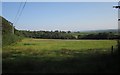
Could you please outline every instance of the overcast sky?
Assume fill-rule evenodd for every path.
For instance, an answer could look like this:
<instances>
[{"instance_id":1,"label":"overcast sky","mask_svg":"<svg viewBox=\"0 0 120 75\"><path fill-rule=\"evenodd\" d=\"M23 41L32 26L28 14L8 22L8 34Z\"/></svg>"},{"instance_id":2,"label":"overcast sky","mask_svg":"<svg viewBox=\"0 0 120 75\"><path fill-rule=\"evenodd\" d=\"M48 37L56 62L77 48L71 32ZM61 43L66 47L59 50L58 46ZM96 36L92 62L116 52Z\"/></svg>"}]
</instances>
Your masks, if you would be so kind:
<instances>
[{"instance_id":1,"label":"overcast sky","mask_svg":"<svg viewBox=\"0 0 120 75\"><path fill-rule=\"evenodd\" d=\"M14 25L16 29L25 30L63 30L68 31L66 30L75 31L93 30L108 29L117 29L118 27L118 23L117 21L118 17L118 13L117 9L113 9L113 5L117 5L117 1L116 3L114 2L27 2L25 7L20 18L16 24L14 24ZM14 23L17 12L21 3L22 2L9 2L5 3L6 2L2 3L2 16L6 18L8 20ZM24 4L25 3L22 3L22 7Z\"/></svg>"}]
</instances>

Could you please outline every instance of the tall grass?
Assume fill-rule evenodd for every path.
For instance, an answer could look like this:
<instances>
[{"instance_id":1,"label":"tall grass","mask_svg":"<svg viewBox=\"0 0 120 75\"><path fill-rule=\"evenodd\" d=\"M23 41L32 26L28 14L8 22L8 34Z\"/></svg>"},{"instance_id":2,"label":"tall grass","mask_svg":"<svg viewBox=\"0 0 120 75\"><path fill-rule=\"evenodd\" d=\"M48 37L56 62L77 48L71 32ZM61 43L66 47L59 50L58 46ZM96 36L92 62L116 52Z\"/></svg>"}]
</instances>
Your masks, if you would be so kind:
<instances>
[{"instance_id":1,"label":"tall grass","mask_svg":"<svg viewBox=\"0 0 120 75\"><path fill-rule=\"evenodd\" d=\"M2 46L6 46L16 42L21 40L23 37L12 34L4 34L2 37Z\"/></svg>"}]
</instances>

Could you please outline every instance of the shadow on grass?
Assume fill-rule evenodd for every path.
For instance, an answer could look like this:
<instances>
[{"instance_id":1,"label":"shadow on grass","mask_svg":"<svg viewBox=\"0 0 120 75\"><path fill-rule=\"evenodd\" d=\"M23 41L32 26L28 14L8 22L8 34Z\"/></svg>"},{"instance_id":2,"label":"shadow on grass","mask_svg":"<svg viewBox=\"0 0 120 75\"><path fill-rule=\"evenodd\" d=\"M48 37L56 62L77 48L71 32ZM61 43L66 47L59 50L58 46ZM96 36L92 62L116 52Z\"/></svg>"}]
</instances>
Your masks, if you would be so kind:
<instances>
[{"instance_id":1,"label":"shadow on grass","mask_svg":"<svg viewBox=\"0 0 120 75\"><path fill-rule=\"evenodd\" d=\"M90 53L90 52L85 53L71 50L63 49L60 51L54 51L50 53L55 55L54 56L50 56L50 54L48 51L48 55L44 56L40 55L39 56L27 55L20 55L12 56L8 58L3 59L3 74L6 73L119 73L119 63L118 56L116 54L112 55L109 54L111 53L105 54L94 51L96 52L92 53L94 52ZM89 49L88 51L90 51Z\"/></svg>"}]
</instances>

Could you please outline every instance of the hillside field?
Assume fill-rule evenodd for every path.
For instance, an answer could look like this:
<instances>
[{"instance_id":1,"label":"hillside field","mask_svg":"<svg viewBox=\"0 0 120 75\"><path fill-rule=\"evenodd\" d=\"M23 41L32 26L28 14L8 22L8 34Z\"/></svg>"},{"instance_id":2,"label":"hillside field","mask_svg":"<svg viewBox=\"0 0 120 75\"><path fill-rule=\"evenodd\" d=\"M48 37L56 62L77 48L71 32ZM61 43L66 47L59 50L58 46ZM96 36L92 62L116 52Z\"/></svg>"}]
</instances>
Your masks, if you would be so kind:
<instances>
[{"instance_id":1,"label":"hillside field","mask_svg":"<svg viewBox=\"0 0 120 75\"><path fill-rule=\"evenodd\" d=\"M118 62L117 58L111 57L111 46L115 47L114 48L115 51L117 42L116 40L69 40L51 39L23 39L23 40L16 43L12 44L8 46L3 47L3 73L12 73L10 72L21 73L91 73L110 72L114 73L119 72L118 67Z\"/></svg>"}]
</instances>

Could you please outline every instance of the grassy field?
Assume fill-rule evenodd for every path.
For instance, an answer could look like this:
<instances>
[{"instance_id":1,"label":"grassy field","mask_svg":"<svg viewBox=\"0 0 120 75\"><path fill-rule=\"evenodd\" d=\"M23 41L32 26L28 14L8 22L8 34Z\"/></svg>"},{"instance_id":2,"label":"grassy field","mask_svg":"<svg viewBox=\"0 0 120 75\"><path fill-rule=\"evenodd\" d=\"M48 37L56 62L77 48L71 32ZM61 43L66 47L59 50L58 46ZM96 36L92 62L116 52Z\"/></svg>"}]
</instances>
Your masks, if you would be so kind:
<instances>
[{"instance_id":1,"label":"grassy field","mask_svg":"<svg viewBox=\"0 0 120 75\"><path fill-rule=\"evenodd\" d=\"M15 43L13 46L8 46L5 48L20 50L28 49L28 50L30 49L42 51L40 50L60 50L65 48L66 49L75 50L90 49L100 49L111 48L111 46L115 46L116 45L116 41L114 40L61 40L57 39L59 40L53 39L26 39L22 40L22 42Z\"/></svg>"},{"instance_id":2,"label":"grassy field","mask_svg":"<svg viewBox=\"0 0 120 75\"><path fill-rule=\"evenodd\" d=\"M19 72L24 73L91 73L110 72L114 73L119 72L118 67L118 61L116 57L111 57L111 46L114 46L114 50L115 50L117 42L114 40L70 40L44 39L23 39L22 41L15 43L9 46L3 47L3 73L10 73L14 72L19 73Z\"/></svg>"}]
</instances>

